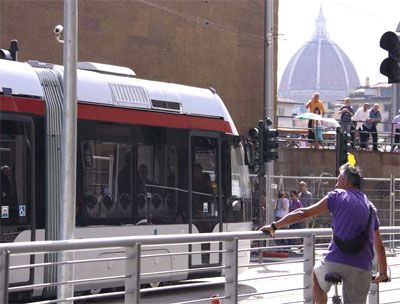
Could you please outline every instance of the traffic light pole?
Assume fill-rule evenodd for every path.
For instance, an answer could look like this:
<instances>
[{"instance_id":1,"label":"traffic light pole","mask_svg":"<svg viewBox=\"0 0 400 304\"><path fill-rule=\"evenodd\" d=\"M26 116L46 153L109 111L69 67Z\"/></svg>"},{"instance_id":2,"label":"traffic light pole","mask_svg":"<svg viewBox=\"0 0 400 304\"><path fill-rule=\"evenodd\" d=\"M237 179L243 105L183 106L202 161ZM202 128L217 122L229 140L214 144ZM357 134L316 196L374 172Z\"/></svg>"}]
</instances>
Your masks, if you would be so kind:
<instances>
[{"instance_id":1,"label":"traffic light pole","mask_svg":"<svg viewBox=\"0 0 400 304\"><path fill-rule=\"evenodd\" d=\"M258 124L259 133L260 137L259 146L259 153L258 164L259 168L258 173L259 193L259 197L258 226L261 227L265 225L264 221L263 220L263 190L265 187L264 179L265 171L265 165L263 160L263 156L264 146L266 144L264 141L265 124L264 121L259 121ZM259 250L258 251L258 257L259 263L263 263L263 250L261 249ZM262 246L264 242L260 242L260 247Z\"/></svg>"},{"instance_id":2,"label":"traffic light pole","mask_svg":"<svg viewBox=\"0 0 400 304\"><path fill-rule=\"evenodd\" d=\"M400 110L400 98L399 94L400 84L398 83L393 83L393 101L392 114L391 121L398 113L399 108Z\"/></svg>"},{"instance_id":3,"label":"traffic light pole","mask_svg":"<svg viewBox=\"0 0 400 304\"><path fill-rule=\"evenodd\" d=\"M336 130L336 167L335 165L336 169L335 173L337 177L339 175L340 161L340 142L341 136L340 132L341 132L339 127L337 127Z\"/></svg>"}]
</instances>

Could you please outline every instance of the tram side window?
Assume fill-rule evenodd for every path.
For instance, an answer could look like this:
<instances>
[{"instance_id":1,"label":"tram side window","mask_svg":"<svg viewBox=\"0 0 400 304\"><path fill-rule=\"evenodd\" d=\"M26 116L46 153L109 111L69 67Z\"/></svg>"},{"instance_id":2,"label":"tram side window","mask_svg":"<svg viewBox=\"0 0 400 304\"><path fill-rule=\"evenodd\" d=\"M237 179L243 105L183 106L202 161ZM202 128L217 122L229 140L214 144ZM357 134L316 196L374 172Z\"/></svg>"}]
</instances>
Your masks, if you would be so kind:
<instances>
[{"instance_id":1,"label":"tram side window","mask_svg":"<svg viewBox=\"0 0 400 304\"><path fill-rule=\"evenodd\" d=\"M171 224L187 222L187 213L184 209L184 204L187 200L187 191L180 188L179 184L178 173L179 168L178 163L178 150L174 145L170 145L150 143L140 143L137 149L137 170L138 174L137 185L137 221L140 223L144 222L148 224Z\"/></svg>"},{"instance_id":2,"label":"tram side window","mask_svg":"<svg viewBox=\"0 0 400 304\"><path fill-rule=\"evenodd\" d=\"M116 143L95 141L82 141L81 146L83 166L83 198L80 206L78 206L78 217L77 222L82 222L85 224L120 224L132 221L133 205L130 186L132 178L132 149L129 145ZM124 181L122 184L119 180Z\"/></svg>"}]
</instances>

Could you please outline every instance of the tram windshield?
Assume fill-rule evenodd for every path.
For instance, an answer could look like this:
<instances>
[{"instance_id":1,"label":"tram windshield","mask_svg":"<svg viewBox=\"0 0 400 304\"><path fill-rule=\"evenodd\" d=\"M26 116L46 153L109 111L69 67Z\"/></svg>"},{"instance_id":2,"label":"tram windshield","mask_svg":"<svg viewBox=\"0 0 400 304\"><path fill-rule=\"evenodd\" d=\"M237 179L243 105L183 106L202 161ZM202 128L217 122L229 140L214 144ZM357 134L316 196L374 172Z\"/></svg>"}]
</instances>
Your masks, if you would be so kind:
<instances>
[{"instance_id":1,"label":"tram windshield","mask_svg":"<svg viewBox=\"0 0 400 304\"><path fill-rule=\"evenodd\" d=\"M246 199L251 199L251 190L249 174L248 167L244 162L244 155L243 148L241 144L240 144L235 147L231 147L231 163L232 185L232 196L234 197Z\"/></svg>"}]
</instances>

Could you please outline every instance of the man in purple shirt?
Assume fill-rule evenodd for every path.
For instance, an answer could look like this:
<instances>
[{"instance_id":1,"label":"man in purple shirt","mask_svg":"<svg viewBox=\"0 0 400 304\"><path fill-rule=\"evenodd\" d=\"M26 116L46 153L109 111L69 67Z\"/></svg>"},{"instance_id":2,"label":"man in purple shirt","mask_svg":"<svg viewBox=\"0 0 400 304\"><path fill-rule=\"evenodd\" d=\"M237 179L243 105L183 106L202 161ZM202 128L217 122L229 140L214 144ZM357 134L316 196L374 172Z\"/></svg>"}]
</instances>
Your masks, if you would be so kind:
<instances>
[{"instance_id":1,"label":"man in purple shirt","mask_svg":"<svg viewBox=\"0 0 400 304\"><path fill-rule=\"evenodd\" d=\"M331 272L339 273L343 280L343 293L344 303L366 303L371 277L372 262L374 255L374 248L377 255L378 271L376 278L377 283L388 279L385 249L381 237L379 227L379 220L376 214L376 209L361 190L362 184L362 177L359 168L345 164L340 168L335 189L317 203L309 207L296 209L278 221L265 226L259 229L274 237L276 230L290 224L329 212L332 218L332 228L334 237L329 245L328 252L320 262L314 267L313 276L313 297L314 303L327 303L327 294L332 284L324 280L325 274ZM350 244L350 240L359 239L361 235L365 236L365 241L361 242L361 246L355 252L349 253L343 244Z\"/></svg>"}]
</instances>

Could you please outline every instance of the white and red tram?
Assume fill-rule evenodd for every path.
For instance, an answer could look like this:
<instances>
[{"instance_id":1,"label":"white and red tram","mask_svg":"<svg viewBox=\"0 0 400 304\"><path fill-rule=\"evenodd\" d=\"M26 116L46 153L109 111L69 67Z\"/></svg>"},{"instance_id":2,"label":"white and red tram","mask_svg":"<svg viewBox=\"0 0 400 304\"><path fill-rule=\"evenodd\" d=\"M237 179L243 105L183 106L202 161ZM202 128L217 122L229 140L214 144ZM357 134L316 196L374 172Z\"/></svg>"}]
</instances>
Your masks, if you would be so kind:
<instances>
[{"instance_id":1,"label":"white and red tram","mask_svg":"<svg viewBox=\"0 0 400 304\"><path fill-rule=\"evenodd\" d=\"M76 218L75 238L186 233L200 233L218 231L251 230L251 207L249 178L236 128L223 102L214 90L146 80L135 78L132 69L85 62L78 64L78 83L77 87L78 107ZM0 59L0 139L1 197L0 242L13 242L57 239L59 234L60 212L60 163L63 90L63 66L33 62L24 63ZM205 252L175 259L167 256L144 259L142 268L147 272L172 270L170 274L155 278L148 276L144 282L181 280L189 277L187 273L174 273L173 270L218 265L222 264L222 254L206 252L219 249L219 244L204 245L152 249L150 253L161 253L188 250ZM56 277L55 268L39 268L14 271L10 273L10 287L24 282L37 283L54 281ZM124 271L124 264L111 263L83 265L75 268L75 278L117 275ZM41 257L27 257L11 260L14 263L53 261L55 256L48 254ZM104 258L118 256L120 252L104 250L85 254L84 258ZM75 285L76 290L110 287L122 282ZM243 253L239 258L248 261L249 253ZM33 295L41 296L44 290L34 290Z\"/></svg>"}]
</instances>

